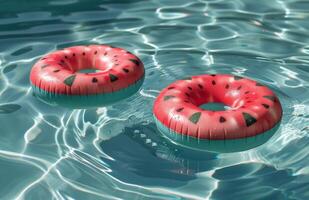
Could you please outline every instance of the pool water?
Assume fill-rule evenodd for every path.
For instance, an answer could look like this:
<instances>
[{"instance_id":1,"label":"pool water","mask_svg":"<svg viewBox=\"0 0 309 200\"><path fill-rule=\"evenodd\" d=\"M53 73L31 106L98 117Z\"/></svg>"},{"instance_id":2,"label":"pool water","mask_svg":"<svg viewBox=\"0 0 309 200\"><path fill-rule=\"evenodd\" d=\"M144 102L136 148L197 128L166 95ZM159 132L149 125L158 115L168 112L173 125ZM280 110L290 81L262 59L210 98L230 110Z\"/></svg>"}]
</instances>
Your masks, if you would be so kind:
<instances>
[{"instance_id":1,"label":"pool water","mask_svg":"<svg viewBox=\"0 0 309 200\"><path fill-rule=\"evenodd\" d=\"M263 199L280 200L284 199L299 200L309 200L309 0L262 0L258 1L248 0L224 1L220 0L63 0L28 1L22 0L1 1L0 14L0 176L0 199L94 199L98 200L115 199L135 200L148 199L172 200ZM203 73L229 73L254 79L274 90L282 104L284 115L279 129L268 142L254 149L236 153L213 153L190 150L170 142L159 134L152 117L152 105L160 90L175 80ZM146 76L143 86L137 94L112 106L80 110L51 106L36 99L32 94L29 79L30 68L41 56L55 50L75 45L99 44L103 43L124 48L138 55L146 67Z\"/></svg>"}]
</instances>

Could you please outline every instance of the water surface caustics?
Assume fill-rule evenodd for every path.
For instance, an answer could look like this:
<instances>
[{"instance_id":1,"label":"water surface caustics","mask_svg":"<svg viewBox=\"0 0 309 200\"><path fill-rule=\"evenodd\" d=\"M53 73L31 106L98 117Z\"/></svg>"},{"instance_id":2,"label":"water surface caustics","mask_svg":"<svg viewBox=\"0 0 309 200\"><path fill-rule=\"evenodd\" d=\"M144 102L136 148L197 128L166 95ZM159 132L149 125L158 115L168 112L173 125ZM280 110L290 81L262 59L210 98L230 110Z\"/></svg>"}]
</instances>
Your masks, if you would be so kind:
<instances>
[{"instance_id":1,"label":"water surface caustics","mask_svg":"<svg viewBox=\"0 0 309 200\"><path fill-rule=\"evenodd\" d=\"M308 138L309 126L309 1L287 0L260 1L244 0L225 1L221 0L116 0L77 0L21 1L2 1L0 9L0 131L0 199L163 199L212 199L309 199L309 142ZM254 79L272 88L280 98L284 112L282 123L277 133L265 144L257 148L238 153L220 154L193 151L174 145L161 136L154 125L151 109L154 99L161 89L177 79L202 73L230 73ZM141 91L129 99L110 107L85 110L75 110L49 106L33 98L28 78L32 65L43 55L51 51L74 45L99 44L104 43L125 48L139 56L145 64L146 78Z\"/></svg>"}]
</instances>

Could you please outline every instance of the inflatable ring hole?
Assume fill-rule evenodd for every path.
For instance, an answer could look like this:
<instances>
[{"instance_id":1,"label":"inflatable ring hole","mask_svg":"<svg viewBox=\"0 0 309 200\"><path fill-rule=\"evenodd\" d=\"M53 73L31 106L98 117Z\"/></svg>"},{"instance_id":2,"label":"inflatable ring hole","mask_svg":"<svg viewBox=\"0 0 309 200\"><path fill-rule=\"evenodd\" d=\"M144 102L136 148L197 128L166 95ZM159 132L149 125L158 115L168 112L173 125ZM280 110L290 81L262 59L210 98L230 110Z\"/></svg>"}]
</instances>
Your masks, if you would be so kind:
<instances>
[{"instance_id":1,"label":"inflatable ring hole","mask_svg":"<svg viewBox=\"0 0 309 200\"><path fill-rule=\"evenodd\" d=\"M109 71L114 67L119 65L122 63L121 56L123 56L122 52L112 50L100 49L96 46L90 47L72 47L70 50L66 49L62 55L60 53L60 57L54 58L54 59L61 67L69 69L75 73L90 73L105 72Z\"/></svg>"},{"instance_id":2,"label":"inflatable ring hole","mask_svg":"<svg viewBox=\"0 0 309 200\"><path fill-rule=\"evenodd\" d=\"M223 103L213 102L209 102L211 103L206 103L199 106L199 108L204 109L202 110L218 111L225 111L230 109L230 107Z\"/></svg>"},{"instance_id":3,"label":"inflatable ring hole","mask_svg":"<svg viewBox=\"0 0 309 200\"><path fill-rule=\"evenodd\" d=\"M88 73L95 73L104 72L108 71L113 68L113 62L111 61L106 61L108 62L97 66L90 66L88 65L82 66L79 68L78 68L73 65L73 70L74 72L87 74Z\"/></svg>"},{"instance_id":4,"label":"inflatable ring hole","mask_svg":"<svg viewBox=\"0 0 309 200\"><path fill-rule=\"evenodd\" d=\"M76 71L79 73L87 74L92 73L97 73L102 72L104 71L100 69L90 68L85 68L87 69L83 69Z\"/></svg>"}]
</instances>

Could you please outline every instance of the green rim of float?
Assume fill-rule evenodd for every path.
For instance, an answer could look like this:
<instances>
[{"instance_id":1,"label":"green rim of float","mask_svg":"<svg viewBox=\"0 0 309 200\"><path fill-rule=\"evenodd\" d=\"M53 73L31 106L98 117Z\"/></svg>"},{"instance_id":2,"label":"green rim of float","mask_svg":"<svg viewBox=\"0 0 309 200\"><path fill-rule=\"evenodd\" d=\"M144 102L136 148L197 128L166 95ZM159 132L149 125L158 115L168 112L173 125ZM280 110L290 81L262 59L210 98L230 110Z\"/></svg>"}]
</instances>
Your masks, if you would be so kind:
<instances>
[{"instance_id":1,"label":"green rim of float","mask_svg":"<svg viewBox=\"0 0 309 200\"><path fill-rule=\"evenodd\" d=\"M281 122L279 122L271 129L255 136L237 139L220 140L216 140L200 139L178 133L162 124L153 114L153 116L158 129L162 134L165 137L173 143L179 145L185 146L185 147L197 150L206 151L216 152L221 153L229 153L243 151L251 149L261 145L268 141L276 132L279 129Z\"/></svg>"},{"instance_id":2,"label":"green rim of float","mask_svg":"<svg viewBox=\"0 0 309 200\"><path fill-rule=\"evenodd\" d=\"M72 108L80 107L84 108L95 107L102 105L110 105L116 102L129 97L136 93L141 87L143 83L145 76L144 76L134 84L120 90L114 92L91 95L68 95L48 92L40 88L35 86L32 84L33 95L37 97L42 101L48 104L53 105L58 105L67 107Z\"/></svg>"}]
</instances>

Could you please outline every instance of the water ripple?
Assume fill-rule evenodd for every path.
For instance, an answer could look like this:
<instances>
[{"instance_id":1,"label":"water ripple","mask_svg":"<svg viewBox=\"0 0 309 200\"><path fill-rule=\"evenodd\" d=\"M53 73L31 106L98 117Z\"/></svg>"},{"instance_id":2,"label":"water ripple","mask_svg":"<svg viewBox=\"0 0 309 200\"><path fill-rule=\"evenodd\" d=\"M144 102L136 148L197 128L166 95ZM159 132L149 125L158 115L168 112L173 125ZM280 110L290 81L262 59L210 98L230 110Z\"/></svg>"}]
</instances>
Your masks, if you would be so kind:
<instances>
[{"instance_id":1,"label":"water ripple","mask_svg":"<svg viewBox=\"0 0 309 200\"><path fill-rule=\"evenodd\" d=\"M149 1L143 0L93 0L89 1L77 0L50 0L46 1L19 1L18 6L12 1L3 1L0 8L0 105L0 176L0 199L162 199L295 199L299 200L308 199L309 151L308 127L309 121L309 87L308 2L299 0L254 1L248 0L225 1L221 0L153 0ZM239 153L219 154L189 150L169 142L158 132L153 121L151 109L154 99L162 88L173 81L188 76L203 73L228 73L250 77L272 88L280 98L284 113L281 125L278 131L267 143L254 149ZM125 48L139 56L146 67L146 79L140 92L126 100L112 106L85 110L72 110L65 108L48 106L32 96L28 77L32 66L42 55L54 50L74 45L87 45L92 43L99 44L104 43Z\"/></svg>"}]
</instances>

